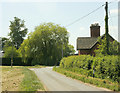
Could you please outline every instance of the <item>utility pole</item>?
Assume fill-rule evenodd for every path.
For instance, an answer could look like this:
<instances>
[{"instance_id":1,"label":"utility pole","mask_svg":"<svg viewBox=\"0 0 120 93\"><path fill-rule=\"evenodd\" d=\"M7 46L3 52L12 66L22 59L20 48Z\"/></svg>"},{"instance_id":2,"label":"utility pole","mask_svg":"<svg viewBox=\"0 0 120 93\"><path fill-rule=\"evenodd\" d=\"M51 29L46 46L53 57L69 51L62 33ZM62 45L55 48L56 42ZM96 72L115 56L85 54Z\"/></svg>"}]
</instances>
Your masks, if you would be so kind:
<instances>
[{"instance_id":1,"label":"utility pole","mask_svg":"<svg viewBox=\"0 0 120 93\"><path fill-rule=\"evenodd\" d=\"M109 39L108 26L108 2L106 2L105 11L106 11L105 22L105 38L106 50L107 54L109 54Z\"/></svg>"}]
</instances>

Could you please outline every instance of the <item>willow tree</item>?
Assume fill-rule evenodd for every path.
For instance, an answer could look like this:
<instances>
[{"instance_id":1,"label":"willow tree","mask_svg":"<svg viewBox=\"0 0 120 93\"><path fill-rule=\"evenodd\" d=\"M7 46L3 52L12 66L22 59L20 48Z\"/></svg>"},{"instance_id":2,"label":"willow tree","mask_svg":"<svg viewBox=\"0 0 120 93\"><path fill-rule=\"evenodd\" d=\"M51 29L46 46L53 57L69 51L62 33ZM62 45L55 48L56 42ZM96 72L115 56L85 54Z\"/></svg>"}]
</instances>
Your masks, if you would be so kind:
<instances>
[{"instance_id":1,"label":"willow tree","mask_svg":"<svg viewBox=\"0 0 120 93\"><path fill-rule=\"evenodd\" d=\"M22 52L21 51L22 55L26 55L27 57L27 55L32 58L32 64L34 65L38 64L43 65L54 65L58 63L62 57L62 49L63 51L63 56L67 56L74 52L74 48L69 47L68 40L69 36L67 31L66 28L60 26L52 23L44 23L36 27L34 32L30 33L28 39L24 41L20 48ZM23 53L28 53L26 54ZM71 50L73 51L70 51Z\"/></svg>"}]
</instances>

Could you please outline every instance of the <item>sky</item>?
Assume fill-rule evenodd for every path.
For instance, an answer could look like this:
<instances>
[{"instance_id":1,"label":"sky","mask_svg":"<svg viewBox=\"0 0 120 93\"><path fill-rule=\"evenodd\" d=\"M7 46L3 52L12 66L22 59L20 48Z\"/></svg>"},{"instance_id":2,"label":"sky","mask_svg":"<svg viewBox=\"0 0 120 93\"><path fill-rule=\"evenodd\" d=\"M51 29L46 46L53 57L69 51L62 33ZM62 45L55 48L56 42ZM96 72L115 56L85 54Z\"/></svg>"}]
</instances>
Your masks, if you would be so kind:
<instances>
[{"instance_id":1,"label":"sky","mask_svg":"<svg viewBox=\"0 0 120 93\"><path fill-rule=\"evenodd\" d=\"M101 6L104 4L105 4L105 0L101 0L101 2L97 2L96 0L90 1L89 2L86 0L68 0L66 1L62 0L62 2L58 0L49 0L49 3L48 0L43 1L41 0L1 0L0 3L0 37L7 37L9 32L10 32L9 28L10 22L14 20L14 17L17 17L25 21L25 25L28 29L28 33L33 32L35 27L40 25L42 23L47 22L45 23L51 22L59 25L66 28L69 33L69 44L73 45L75 50L76 50L76 41L77 37L90 37L90 25L98 22L101 27L100 32L101 35L105 33L105 24L104 20L105 16L105 6L102 7L88 16L78 21L71 25L68 24L70 24L76 20L77 20L82 17ZM118 40L118 1L116 0L112 0L110 1L108 0L108 2L112 2L108 5L109 23L109 32L111 36L117 40Z\"/></svg>"}]
</instances>

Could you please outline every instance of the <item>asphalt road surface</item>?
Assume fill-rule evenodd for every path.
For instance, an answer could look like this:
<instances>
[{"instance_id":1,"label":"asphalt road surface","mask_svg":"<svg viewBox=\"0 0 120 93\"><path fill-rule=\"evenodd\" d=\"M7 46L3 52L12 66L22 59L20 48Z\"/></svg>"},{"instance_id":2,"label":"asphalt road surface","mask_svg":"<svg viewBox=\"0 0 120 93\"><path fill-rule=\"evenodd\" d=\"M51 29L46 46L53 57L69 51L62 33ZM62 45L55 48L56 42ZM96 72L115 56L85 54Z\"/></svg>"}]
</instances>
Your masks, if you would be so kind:
<instances>
[{"instance_id":1,"label":"asphalt road surface","mask_svg":"<svg viewBox=\"0 0 120 93\"><path fill-rule=\"evenodd\" d=\"M52 71L52 67L47 67L45 68L31 68L31 70L33 70L41 81L48 91L107 91L104 89L95 87L81 82L77 80L75 80L71 78L67 77L64 75L58 73L54 71Z\"/></svg>"}]
</instances>

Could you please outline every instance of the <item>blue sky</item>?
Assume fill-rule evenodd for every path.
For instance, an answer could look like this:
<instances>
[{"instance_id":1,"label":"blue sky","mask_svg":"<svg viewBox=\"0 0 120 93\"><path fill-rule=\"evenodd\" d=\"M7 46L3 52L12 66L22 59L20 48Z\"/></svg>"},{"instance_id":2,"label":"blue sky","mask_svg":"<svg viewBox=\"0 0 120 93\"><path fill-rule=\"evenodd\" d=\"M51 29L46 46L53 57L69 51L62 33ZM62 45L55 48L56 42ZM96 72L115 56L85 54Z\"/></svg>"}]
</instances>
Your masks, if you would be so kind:
<instances>
[{"instance_id":1,"label":"blue sky","mask_svg":"<svg viewBox=\"0 0 120 93\"><path fill-rule=\"evenodd\" d=\"M10 30L9 29L10 21L14 20L14 18L15 16L21 18L19 19L25 20L25 24L28 29L29 33L34 31L34 28L44 22L52 22L56 24L60 24L61 26L65 26L78 19L94 10L104 4L106 2L68 2L70 1L64 2L41 2L35 2L31 0L31 2L27 2L23 1L19 2L15 2L14 0L12 2L8 1L5 2L3 1L0 2L0 21L1 19L0 26L0 37L6 37L8 34ZM89 28L91 24L98 22L101 27L101 35L104 34L104 24L105 10L104 7L101 8L92 14L77 22L70 26L66 27L69 33L69 43L73 45L75 48L76 51L76 41L77 37L89 37L90 35L90 28ZM118 39L118 3L115 1L117 0L113 0L112 3L109 4L109 32L117 41Z\"/></svg>"}]
</instances>

